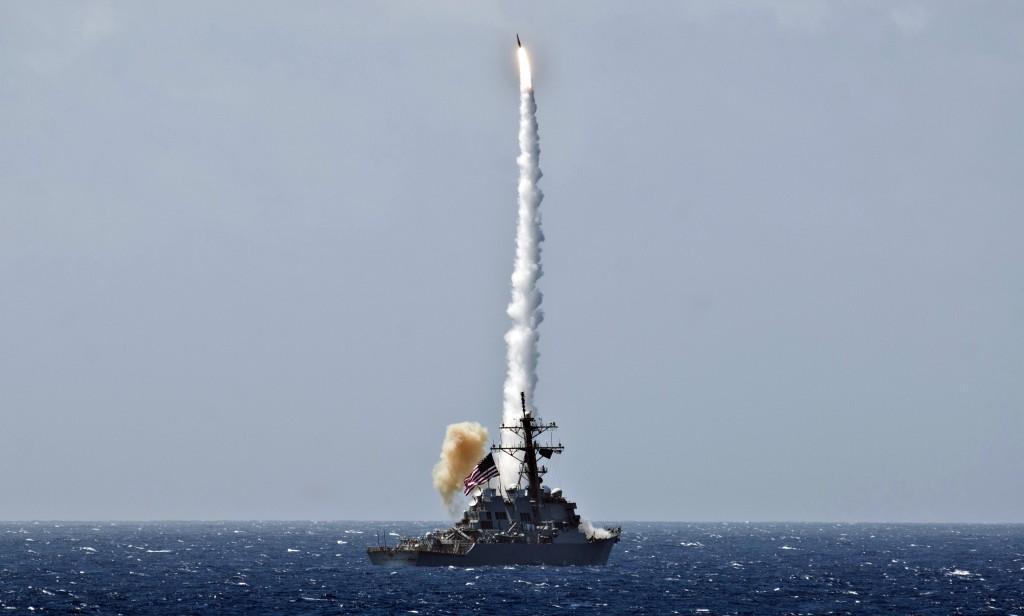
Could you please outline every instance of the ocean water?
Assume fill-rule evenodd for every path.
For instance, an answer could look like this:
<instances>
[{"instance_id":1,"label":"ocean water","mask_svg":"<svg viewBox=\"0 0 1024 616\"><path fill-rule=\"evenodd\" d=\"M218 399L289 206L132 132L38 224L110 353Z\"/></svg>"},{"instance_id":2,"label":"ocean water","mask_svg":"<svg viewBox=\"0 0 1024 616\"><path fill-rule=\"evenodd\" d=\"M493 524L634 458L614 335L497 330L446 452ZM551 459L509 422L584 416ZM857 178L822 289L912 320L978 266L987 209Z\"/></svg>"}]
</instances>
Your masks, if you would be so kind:
<instances>
[{"instance_id":1,"label":"ocean water","mask_svg":"<svg viewBox=\"0 0 1024 616\"><path fill-rule=\"evenodd\" d=\"M369 566L364 550L382 533L418 534L438 524L365 522L71 523L0 523L0 611L12 614L67 613L110 614L625 614L1018 614L1024 616L1024 525L896 525L621 523L625 532L607 567L414 568L392 569Z\"/></svg>"}]
</instances>

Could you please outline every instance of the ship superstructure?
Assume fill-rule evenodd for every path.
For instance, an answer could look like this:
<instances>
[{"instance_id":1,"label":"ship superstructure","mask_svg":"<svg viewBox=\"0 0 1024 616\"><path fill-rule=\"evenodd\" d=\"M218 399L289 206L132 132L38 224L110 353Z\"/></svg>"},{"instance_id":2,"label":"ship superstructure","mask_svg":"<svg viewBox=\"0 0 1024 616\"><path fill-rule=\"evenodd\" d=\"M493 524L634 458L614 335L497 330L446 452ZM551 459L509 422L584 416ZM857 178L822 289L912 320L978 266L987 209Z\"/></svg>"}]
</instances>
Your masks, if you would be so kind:
<instances>
[{"instance_id":1,"label":"ship superstructure","mask_svg":"<svg viewBox=\"0 0 1024 616\"><path fill-rule=\"evenodd\" d=\"M561 443L539 444L536 437L557 429L556 423L544 423L526 408L525 395L521 393L522 413L515 425L502 425L500 429L516 436L513 441L491 447L492 455L510 455L519 462L519 477L516 484L505 488L480 487L473 490L471 500L461 519L451 528L432 532L420 537L401 539L396 547L380 546L367 549L371 563L379 565L460 566L510 565L605 565L613 545L618 542L621 528L603 529L596 533L583 525L575 503L567 500L560 489L552 489L544 485L542 478L547 471L537 458L549 458L565 450Z\"/></svg>"}]
</instances>

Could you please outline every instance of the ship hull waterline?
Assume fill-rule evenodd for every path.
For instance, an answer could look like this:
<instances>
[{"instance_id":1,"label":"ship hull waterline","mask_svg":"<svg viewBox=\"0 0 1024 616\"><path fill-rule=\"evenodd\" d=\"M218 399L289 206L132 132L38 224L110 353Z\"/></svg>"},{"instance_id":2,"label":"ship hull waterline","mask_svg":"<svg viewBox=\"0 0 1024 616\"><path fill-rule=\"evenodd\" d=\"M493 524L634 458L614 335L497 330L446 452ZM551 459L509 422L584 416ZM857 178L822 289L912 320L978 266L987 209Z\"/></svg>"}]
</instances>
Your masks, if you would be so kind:
<instances>
[{"instance_id":1,"label":"ship hull waterline","mask_svg":"<svg viewBox=\"0 0 1024 616\"><path fill-rule=\"evenodd\" d=\"M463 554L431 551L426 549L418 550L396 549L371 549L368 553L371 564L396 567L405 566L444 566L467 567L490 566L531 565L558 566L599 566L606 565L615 540L597 540L585 543L557 544L477 543Z\"/></svg>"}]
</instances>

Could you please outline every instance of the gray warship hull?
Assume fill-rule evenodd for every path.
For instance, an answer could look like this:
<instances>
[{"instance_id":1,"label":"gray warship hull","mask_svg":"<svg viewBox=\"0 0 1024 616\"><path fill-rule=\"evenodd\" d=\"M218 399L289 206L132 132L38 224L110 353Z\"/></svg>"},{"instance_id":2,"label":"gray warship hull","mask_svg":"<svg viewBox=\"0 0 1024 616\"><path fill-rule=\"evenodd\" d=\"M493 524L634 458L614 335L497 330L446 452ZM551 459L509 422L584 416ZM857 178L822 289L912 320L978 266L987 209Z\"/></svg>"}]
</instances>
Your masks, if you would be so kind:
<instances>
[{"instance_id":1,"label":"gray warship hull","mask_svg":"<svg viewBox=\"0 0 1024 616\"><path fill-rule=\"evenodd\" d=\"M474 544L462 553L424 549L381 548L369 550L368 555L372 564L386 566L444 566L467 567L527 565L566 566L597 566L606 564L615 541L608 539L582 543L552 544L480 543Z\"/></svg>"},{"instance_id":2,"label":"gray warship hull","mask_svg":"<svg viewBox=\"0 0 1024 616\"><path fill-rule=\"evenodd\" d=\"M606 565L613 546L620 540L621 528L596 529L576 513L577 504L566 499L561 490L542 485L542 477L548 470L538 464L537 457L548 458L563 451L561 443L536 444L535 437L547 431L557 428L556 424L539 422L526 408L525 394L521 393L522 413L517 424L500 426L521 438L520 442L493 446L492 451L464 481L465 493L473 495L461 519L448 529L436 530L419 537L400 537L396 546L380 545L368 548L367 553L372 565L405 566L466 567L520 565L575 566ZM495 451L510 456L521 464L518 483L499 489L487 487L487 483L498 476L493 458Z\"/></svg>"}]
</instances>

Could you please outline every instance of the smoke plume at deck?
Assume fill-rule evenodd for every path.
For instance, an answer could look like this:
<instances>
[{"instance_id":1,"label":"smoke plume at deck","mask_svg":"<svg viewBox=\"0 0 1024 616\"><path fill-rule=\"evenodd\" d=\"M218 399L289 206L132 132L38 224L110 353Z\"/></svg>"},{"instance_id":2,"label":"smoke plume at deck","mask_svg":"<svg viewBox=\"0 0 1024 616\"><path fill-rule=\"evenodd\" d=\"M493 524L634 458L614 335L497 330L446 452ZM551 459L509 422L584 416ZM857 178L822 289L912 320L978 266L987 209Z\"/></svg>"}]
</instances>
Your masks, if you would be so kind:
<instances>
[{"instance_id":1,"label":"smoke plume at deck","mask_svg":"<svg viewBox=\"0 0 1024 616\"><path fill-rule=\"evenodd\" d=\"M433 469L433 482L445 505L453 515L457 513L454 498L462 490L464 478L470 474L474 467L484 456L489 437L487 429L477 422L461 422L448 425L442 447L440 459Z\"/></svg>"}]
</instances>

